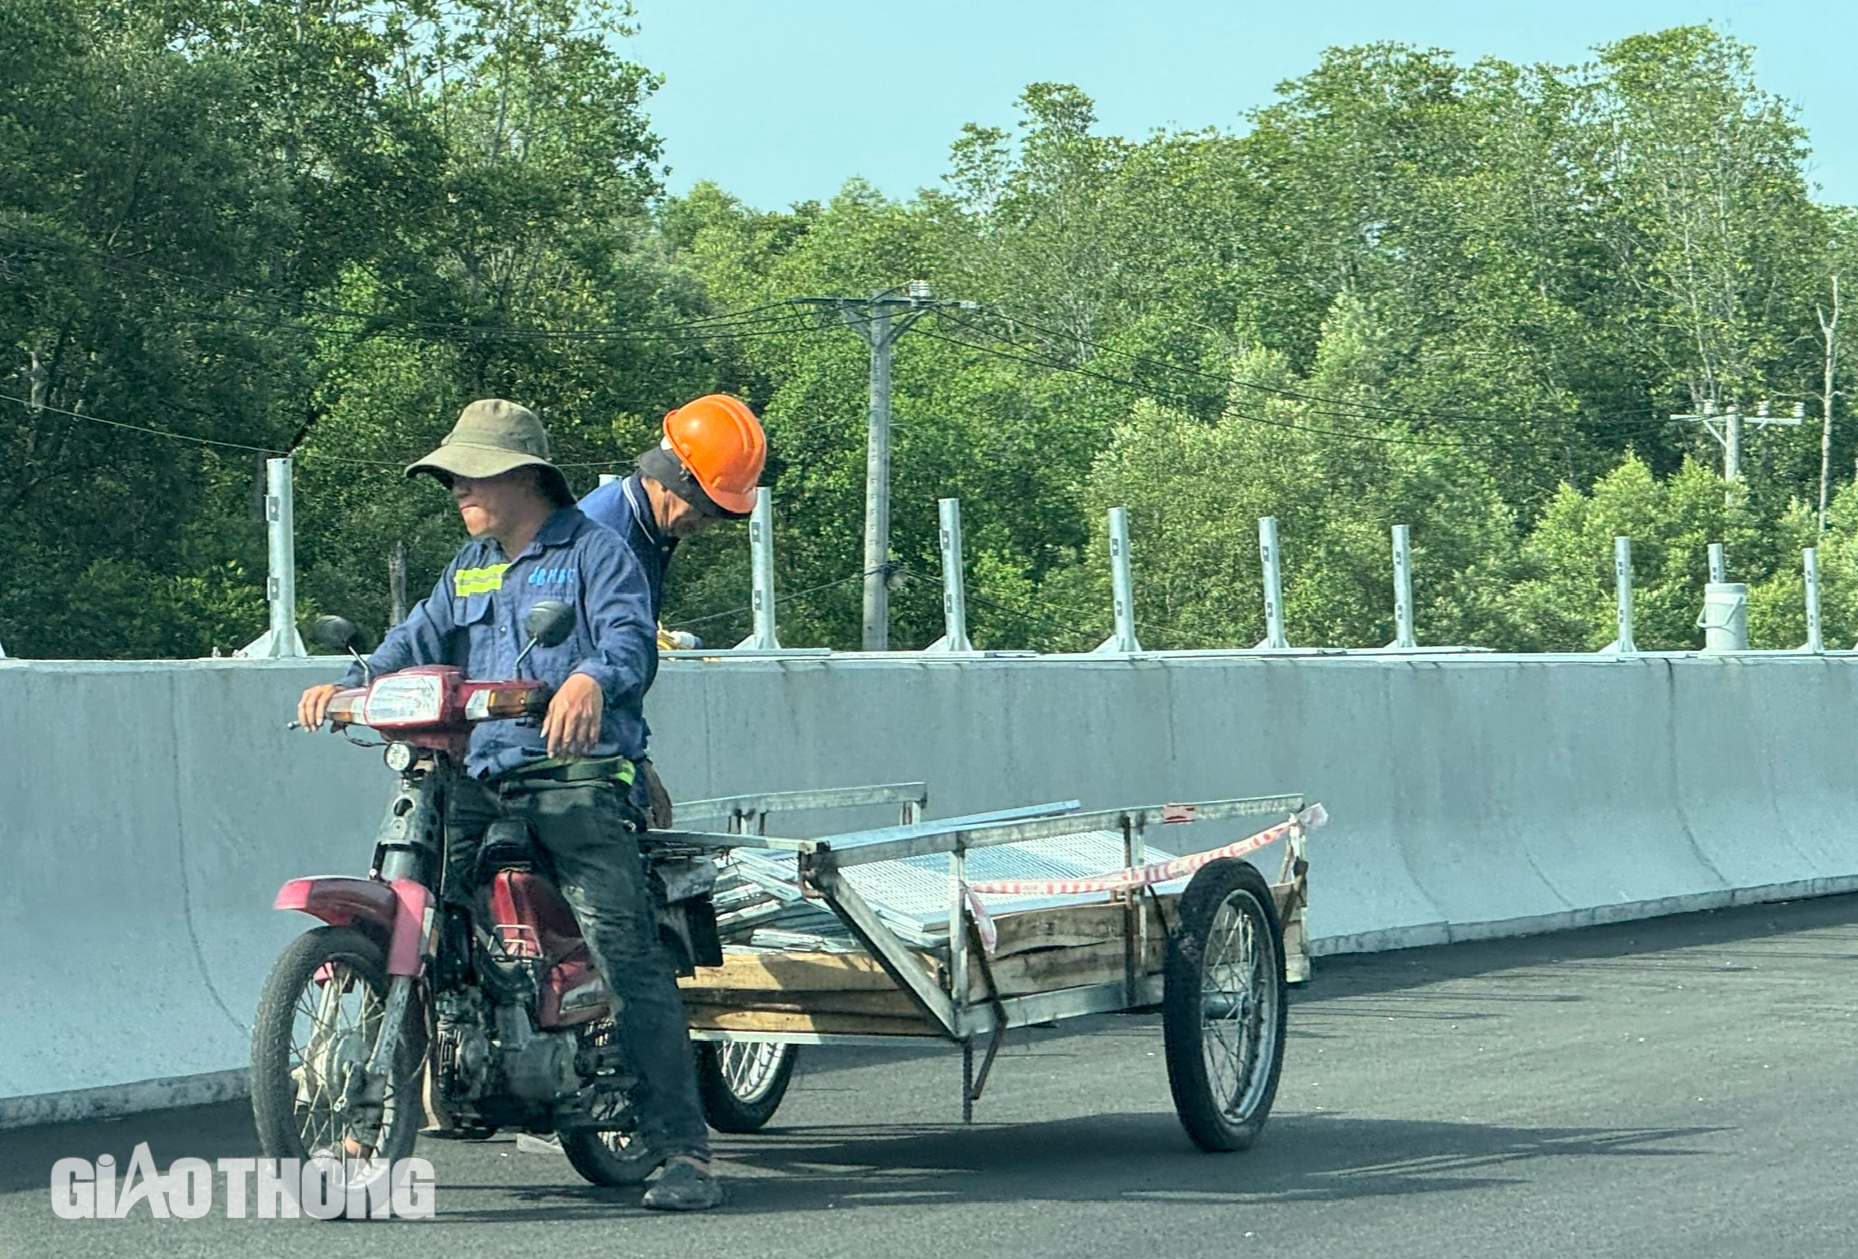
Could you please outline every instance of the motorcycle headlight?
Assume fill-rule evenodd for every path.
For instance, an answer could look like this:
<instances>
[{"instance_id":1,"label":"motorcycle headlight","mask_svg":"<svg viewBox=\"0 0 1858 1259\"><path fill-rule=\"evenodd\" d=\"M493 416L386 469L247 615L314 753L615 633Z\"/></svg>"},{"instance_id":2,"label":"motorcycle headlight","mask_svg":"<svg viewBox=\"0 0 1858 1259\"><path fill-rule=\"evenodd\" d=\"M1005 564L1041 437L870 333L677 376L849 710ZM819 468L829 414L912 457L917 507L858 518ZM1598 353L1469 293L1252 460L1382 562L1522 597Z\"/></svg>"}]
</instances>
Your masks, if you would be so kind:
<instances>
[{"instance_id":1,"label":"motorcycle headlight","mask_svg":"<svg viewBox=\"0 0 1858 1259\"><path fill-rule=\"evenodd\" d=\"M414 675L389 677L376 682L370 687L363 709L362 723L374 727L438 723L443 715L443 686L439 677Z\"/></svg>"}]
</instances>

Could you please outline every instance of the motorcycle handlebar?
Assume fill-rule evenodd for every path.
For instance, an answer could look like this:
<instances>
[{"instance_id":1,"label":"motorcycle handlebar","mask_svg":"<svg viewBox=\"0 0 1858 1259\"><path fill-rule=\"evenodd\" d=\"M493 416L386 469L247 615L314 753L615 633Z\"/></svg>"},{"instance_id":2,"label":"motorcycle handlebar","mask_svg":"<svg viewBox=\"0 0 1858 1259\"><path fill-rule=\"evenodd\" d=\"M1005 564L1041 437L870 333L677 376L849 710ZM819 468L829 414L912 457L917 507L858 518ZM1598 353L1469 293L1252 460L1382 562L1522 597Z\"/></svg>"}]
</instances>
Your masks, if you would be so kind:
<instances>
[{"instance_id":1,"label":"motorcycle handlebar","mask_svg":"<svg viewBox=\"0 0 1858 1259\"><path fill-rule=\"evenodd\" d=\"M506 695L493 698L480 689L465 706L462 724L473 725L490 720L536 721L545 716L556 692L553 686L527 684L518 704L510 701L516 697ZM361 718L360 696L366 693L367 688L350 688L333 698L327 720L331 731L336 732L351 724L369 724ZM394 727L426 724L419 720L403 716L387 725ZM287 722L286 729L301 730L306 728L299 720ZM352 700L345 707L336 702L348 695ZM335 715L338 709L347 716L340 718ZM449 720L458 721L456 715Z\"/></svg>"}]
</instances>

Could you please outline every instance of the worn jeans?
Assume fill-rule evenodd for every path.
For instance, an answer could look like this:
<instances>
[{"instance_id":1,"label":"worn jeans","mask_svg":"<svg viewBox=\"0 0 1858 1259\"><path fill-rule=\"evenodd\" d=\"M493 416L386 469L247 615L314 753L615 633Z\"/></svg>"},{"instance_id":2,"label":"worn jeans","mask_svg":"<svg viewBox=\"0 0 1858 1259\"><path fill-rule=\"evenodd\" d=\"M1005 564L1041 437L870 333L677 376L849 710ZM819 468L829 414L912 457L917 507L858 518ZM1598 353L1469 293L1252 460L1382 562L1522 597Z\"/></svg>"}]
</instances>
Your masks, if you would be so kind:
<instances>
[{"instance_id":1,"label":"worn jeans","mask_svg":"<svg viewBox=\"0 0 1858 1259\"><path fill-rule=\"evenodd\" d=\"M527 820L552 865L555 881L581 929L595 966L612 996L617 1034L628 1064L641 1081L639 1089L640 1139L667 1157L681 1153L708 1158L708 1133L698 1099L686 1014L676 986L673 963L659 937L635 830L640 821L620 785L610 782L557 783L461 779L452 795L447 821L448 853L474 854L487 826L500 817Z\"/></svg>"}]
</instances>

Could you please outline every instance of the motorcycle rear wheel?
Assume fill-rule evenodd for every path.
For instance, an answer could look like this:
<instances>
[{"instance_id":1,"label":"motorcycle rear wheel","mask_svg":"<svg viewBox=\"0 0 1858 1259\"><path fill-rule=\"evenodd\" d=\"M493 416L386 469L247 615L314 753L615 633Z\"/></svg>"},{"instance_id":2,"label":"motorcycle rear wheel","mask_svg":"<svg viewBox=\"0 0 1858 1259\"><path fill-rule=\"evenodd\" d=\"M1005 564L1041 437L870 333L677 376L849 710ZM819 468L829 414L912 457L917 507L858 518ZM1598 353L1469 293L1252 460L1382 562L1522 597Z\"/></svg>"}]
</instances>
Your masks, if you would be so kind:
<instances>
[{"instance_id":1,"label":"motorcycle rear wheel","mask_svg":"<svg viewBox=\"0 0 1858 1259\"><path fill-rule=\"evenodd\" d=\"M629 1131L581 1127L559 1131L561 1147L576 1173L592 1184L611 1187L633 1186L643 1183L657 1167L657 1161ZM616 1089L595 1103L591 1116L596 1122L602 1119L620 1120L629 1108L629 1100L623 1092ZM581 1032L582 1045L593 1050L611 1046L615 1026L613 1020L609 1017L585 1025Z\"/></svg>"},{"instance_id":2,"label":"motorcycle rear wheel","mask_svg":"<svg viewBox=\"0 0 1858 1259\"><path fill-rule=\"evenodd\" d=\"M385 950L372 938L356 928L325 926L300 935L278 957L263 989L253 1030L252 1106L261 1149L267 1157L305 1159L324 1153L340 1158L402 1159L412 1153L423 1118L419 1084L425 1049L424 1015L417 1001L410 1003L384 1092L379 1130L372 1140L341 1104L355 1066L368 1060L380 1035L388 992Z\"/></svg>"}]
</instances>

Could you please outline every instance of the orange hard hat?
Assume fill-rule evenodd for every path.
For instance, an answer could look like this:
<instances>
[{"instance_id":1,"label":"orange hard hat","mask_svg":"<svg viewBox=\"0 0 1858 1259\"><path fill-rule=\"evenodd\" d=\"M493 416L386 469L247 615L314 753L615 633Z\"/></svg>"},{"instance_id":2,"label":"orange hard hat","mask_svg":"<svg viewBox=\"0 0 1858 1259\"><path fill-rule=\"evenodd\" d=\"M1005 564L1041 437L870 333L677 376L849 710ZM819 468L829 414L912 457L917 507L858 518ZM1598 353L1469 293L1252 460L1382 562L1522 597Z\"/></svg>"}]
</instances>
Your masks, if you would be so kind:
<instances>
[{"instance_id":1,"label":"orange hard hat","mask_svg":"<svg viewBox=\"0 0 1858 1259\"><path fill-rule=\"evenodd\" d=\"M713 502L730 515L745 516L754 510L756 487L766 459L766 439L760 423L749 407L738 399L722 393L702 396L667 414L664 421L664 445L669 448Z\"/></svg>"}]
</instances>

